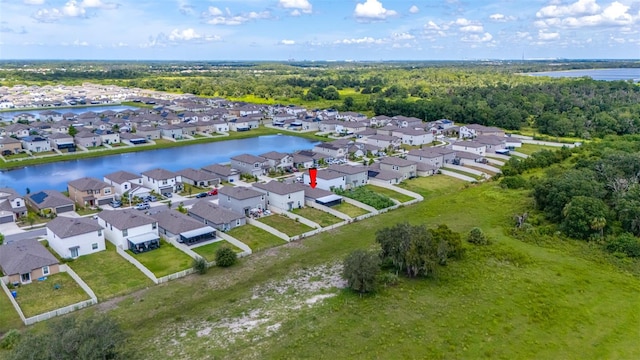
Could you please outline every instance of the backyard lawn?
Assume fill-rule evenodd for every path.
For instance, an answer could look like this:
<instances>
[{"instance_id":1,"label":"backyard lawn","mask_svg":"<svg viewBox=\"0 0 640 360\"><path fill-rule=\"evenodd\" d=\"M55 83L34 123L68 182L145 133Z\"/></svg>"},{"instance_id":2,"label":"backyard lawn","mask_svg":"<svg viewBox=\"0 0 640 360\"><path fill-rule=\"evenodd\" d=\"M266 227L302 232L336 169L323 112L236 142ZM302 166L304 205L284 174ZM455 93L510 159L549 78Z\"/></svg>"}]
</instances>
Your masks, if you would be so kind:
<instances>
[{"instance_id":1,"label":"backyard lawn","mask_svg":"<svg viewBox=\"0 0 640 360\"><path fill-rule=\"evenodd\" d=\"M215 254L218 249L224 246L229 247L237 253L242 252L242 249L239 248L230 243L225 240L217 241L213 243L190 249L200 255L210 262L215 260Z\"/></svg>"},{"instance_id":2,"label":"backyard lawn","mask_svg":"<svg viewBox=\"0 0 640 360\"><path fill-rule=\"evenodd\" d=\"M90 299L88 294L66 273L59 273L48 276L45 281L34 281L30 284L21 286L16 289L18 295L16 299L24 314L27 318L86 300ZM57 290L55 285L58 285Z\"/></svg>"},{"instance_id":3,"label":"backyard lawn","mask_svg":"<svg viewBox=\"0 0 640 360\"><path fill-rule=\"evenodd\" d=\"M139 254L135 254L128 250L126 251L131 255L148 269L157 277L161 277L175 273L190 268L192 263L192 258L169 243L161 240L160 248Z\"/></svg>"},{"instance_id":4,"label":"backyard lawn","mask_svg":"<svg viewBox=\"0 0 640 360\"><path fill-rule=\"evenodd\" d=\"M367 214L369 212L366 210L351 204L343 201L341 204L335 205L331 208L342 213L352 218L354 218L361 215Z\"/></svg>"},{"instance_id":5,"label":"backyard lawn","mask_svg":"<svg viewBox=\"0 0 640 360\"><path fill-rule=\"evenodd\" d=\"M12 305L7 295L6 295L3 290L0 294L0 338L3 334L12 329L18 329L23 326L23 324L17 312Z\"/></svg>"},{"instance_id":6,"label":"backyard lawn","mask_svg":"<svg viewBox=\"0 0 640 360\"><path fill-rule=\"evenodd\" d=\"M451 188L461 190L468 183L464 181L443 175L433 175L435 176L413 178L413 179L406 180L400 184L398 186L420 194L424 196L425 200L430 197L438 196L444 191L450 192Z\"/></svg>"},{"instance_id":7,"label":"backyard lawn","mask_svg":"<svg viewBox=\"0 0 640 360\"><path fill-rule=\"evenodd\" d=\"M299 235L314 229L300 222L298 222L286 216L277 214L272 215L263 217L257 220L261 222L274 228L279 231L284 233L289 236Z\"/></svg>"},{"instance_id":8,"label":"backyard lawn","mask_svg":"<svg viewBox=\"0 0 640 360\"><path fill-rule=\"evenodd\" d=\"M561 147L556 147L548 146L533 144L522 144L521 148L516 148L515 151L518 152L525 154L530 155L538 151L545 150L549 150L553 151L561 149L559 148Z\"/></svg>"},{"instance_id":9,"label":"backyard lawn","mask_svg":"<svg viewBox=\"0 0 640 360\"><path fill-rule=\"evenodd\" d=\"M251 248L253 252L262 250L287 243L286 241L266 231L251 225L244 225L246 226L237 227L229 231L228 234L244 243Z\"/></svg>"},{"instance_id":10,"label":"backyard lawn","mask_svg":"<svg viewBox=\"0 0 640 360\"><path fill-rule=\"evenodd\" d=\"M414 198L410 196L403 194L397 192L390 189L385 188L373 185L365 185L364 187L377 193L382 194L388 197L396 200L402 203L414 200Z\"/></svg>"},{"instance_id":11,"label":"backyard lawn","mask_svg":"<svg viewBox=\"0 0 640 360\"><path fill-rule=\"evenodd\" d=\"M73 261L69 265L89 286L94 292L100 301L129 293L136 290L144 287L153 285L152 281L134 266L117 253L113 244L106 242L106 250L104 251L80 257Z\"/></svg>"},{"instance_id":12,"label":"backyard lawn","mask_svg":"<svg viewBox=\"0 0 640 360\"><path fill-rule=\"evenodd\" d=\"M305 208L294 209L292 212L314 222L315 222L323 227L325 227L341 222L343 220L333 215L318 209L313 208L309 207L303 207Z\"/></svg>"}]
</instances>

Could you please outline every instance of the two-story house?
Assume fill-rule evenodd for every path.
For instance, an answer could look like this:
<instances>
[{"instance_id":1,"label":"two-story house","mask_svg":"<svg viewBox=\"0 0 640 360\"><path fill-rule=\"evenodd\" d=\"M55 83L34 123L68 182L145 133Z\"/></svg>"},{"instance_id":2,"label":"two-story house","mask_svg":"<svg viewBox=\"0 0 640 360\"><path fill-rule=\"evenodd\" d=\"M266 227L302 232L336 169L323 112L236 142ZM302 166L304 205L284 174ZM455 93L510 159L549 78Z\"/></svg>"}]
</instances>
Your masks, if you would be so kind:
<instances>
[{"instance_id":1,"label":"two-story house","mask_svg":"<svg viewBox=\"0 0 640 360\"><path fill-rule=\"evenodd\" d=\"M345 146L338 146L334 144L328 143L320 143L313 148L313 152L320 154L325 156L325 158L332 159L343 159L347 156L347 151Z\"/></svg>"},{"instance_id":2,"label":"two-story house","mask_svg":"<svg viewBox=\"0 0 640 360\"><path fill-rule=\"evenodd\" d=\"M237 213L247 216L256 211L263 211L266 207L266 197L264 193L248 187L235 186L237 187L229 186L225 186L220 189L218 199L220 206L227 208Z\"/></svg>"},{"instance_id":3,"label":"two-story house","mask_svg":"<svg viewBox=\"0 0 640 360\"><path fill-rule=\"evenodd\" d=\"M13 222L27 214L27 209L25 199L17 193L14 189L10 188L0 188L0 224L5 223Z\"/></svg>"},{"instance_id":4,"label":"two-story house","mask_svg":"<svg viewBox=\"0 0 640 360\"><path fill-rule=\"evenodd\" d=\"M352 189L361 186L366 185L368 181L368 172L366 168L362 166L340 165L335 164L329 166L328 169L342 174L345 176L345 185L346 189Z\"/></svg>"},{"instance_id":5,"label":"two-story house","mask_svg":"<svg viewBox=\"0 0 640 360\"><path fill-rule=\"evenodd\" d=\"M150 189L143 186L142 176L140 175L125 171L118 171L113 173L108 174L103 177L103 181L113 186L117 195L122 196L126 193L137 192L130 195L142 197L142 193L150 193Z\"/></svg>"},{"instance_id":6,"label":"two-story house","mask_svg":"<svg viewBox=\"0 0 640 360\"><path fill-rule=\"evenodd\" d=\"M402 176L403 179L409 179L417 176L416 162L409 160L403 159L396 157L385 157L380 160L380 169L382 170L399 172Z\"/></svg>"},{"instance_id":7,"label":"two-story house","mask_svg":"<svg viewBox=\"0 0 640 360\"><path fill-rule=\"evenodd\" d=\"M105 205L114 200L115 191L113 186L101 180L90 177L84 177L69 182L67 187L70 199L76 203L85 206L96 206Z\"/></svg>"},{"instance_id":8,"label":"two-story house","mask_svg":"<svg viewBox=\"0 0 640 360\"><path fill-rule=\"evenodd\" d=\"M46 237L51 248L63 258L76 258L80 256L86 255L105 250L105 244L103 228L99 225L97 221L91 218L74 218L61 216L53 219L46 226Z\"/></svg>"},{"instance_id":9,"label":"two-story house","mask_svg":"<svg viewBox=\"0 0 640 360\"><path fill-rule=\"evenodd\" d=\"M460 151L473 153L477 155L484 156L486 153L486 145L480 143L475 141L459 141L452 144L452 150L456 151Z\"/></svg>"},{"instance_id":10,"label":"two-story house","mask_svg":"<svg viewBox=\"0 0 640 360\"><path fill-rule=\"evenodd\" d=\"M392 135L400 138L402 143L408 145L420 145L431 144L434 139L432 132L427 132L423 129L405 128L400 128L393 131Z\"/></svg>"},{"instance_id":11,"label":"two-story house","mask_svg":"<svg viewBox=\"0 0 640 360\"><path fill-rule=\"evenodd\" d=\"M273 151L259 155L266 160L267 165L268 164L270 170L289 168L293 167L293 157L289 154Z\"/></svg>"},{"instance_id":12,"label":"two-story house","mask_svg":"<svg viewBox=\"0 0 640 360\"><path fill-rule=\"evenodd\" d=\"M305 201L304 190L290 184L286 184L283 182L275 181L271 181L267 183L254 183L253 187L257 190L266 194L267 206L268 207L272 206L283 210L290 211L294 209L304 207L305 205Z\"/></svg>"},{"instance_id":13,"label":"two-story house","mask_svg":"<svg viewBox=\"0 0 640 360\"><path fill-rule=\"evenodd\" d=\"M180 188L180 184L178 179L179 175L169 170L158 168L142 172L143 184L146 187L151 189L156 192L160 194L172 193L176 191Z\"/></svg>"},{"instance_id":14,"label":"two-story house","mask_svg":"<svg viewBox=\"0 0 640 360\"><path fill-rule=\"evenodd\" d=\"M195 203L188 211L188 216L189 216L206 225L210 225L220 231L226 232L236 227L241 226L246 224L246 218L244 214L237 213L219 206L207 200L203 199Z\"/></svg>"},{"instance_id":15,"label":"two-story house","mask_svg":"<svg viewBox=\"0 0 640 360\"><path fill-rule=\"evenodd\" d=\"M49 140L45 138L40 136L35 135L33 136L26 136L21 139L22 145L23 148L30 151L34 153L46 152L51 151L51 146Z\"/></svg>"},{"instance_id":16,"label":"two-story house","mask_svg":"<svg viewBox=\"0 0 640 360\"><path fill-rule=\"evenodd\" d=\"M438 168L442 167L444 164L444 156L440 153L430 148L428 149L414 149L409 151L406 155L406 159L409 160L428 164Z\"/></svg>"},{"instance_id":17,"label":"two-story house","mask_svg":"<svg viewBox=\"0 0 640 360\"><path fill-rule=\"evenodd\" d=\"M346 189L346 176L342 173L327 169L322 169L317 171L316 180L316 187L322 189L330 191L333 189ZM311 180L308 172L304 172L303 179L304 184L309 185Z\"/></svg>"},{"instance_id":18,"label":"two-story house","mask_svg":"<svg viewBox=\"0 0 640 360\"><path fill-rule=\"evenodd\" d=\"M254 176L263 175L268 167L268 164L265 158L249 154L241 154L231 158L231 167L238 170L240 173L245 174L253 175Z\"/></svg>"},{"instance_id":19,"label":"two-story house","mask_svg":"<svg viewBox=\"0 0 640 360\"><path fill-rule=\"evenodd\" d=\"M158 232L158 225L157 220L139 211L130 209L122 210L105 210L97 214L99 225L103 227L105 232L105 238L116 246L124 250L131 250L136 253L152 250L160 247L160 238Z\"/></svg>"},{"instance_id":20,"label":"two-story house","mask_svg":"<svg viewBox=\"0 0 640 360\"><path fill-rule=\"evenodd\" d=\"M79 146L87 148L101 146L102 144L102 140L101 136L96 134L89 131L84 130L77 133L74 138L75 143Z\"/></svg>"},{"instance_id":21,"label":"two-story house","mask_svg":"<svg viewBox=\"0 0 640 360\"><path fill-rule=\"evenodd\" d=\"M21 153L22 149L22 142L18 139L7 136L0 138L0 153L4 156Z\"/></svg>"},{"instance_id":22,"label":"two-story house","mask_svg":"<svg viewBox=\"0 0 640 360\"><path fill-rule=\"evenodd\" d=\"M71 135L64 133L54 132L48 136L51 147L57 149L61 151L73 152L76 148L76 143L75 145L74 139Z\"/></svg>"},{"instance_id":23,"label":"two-story house","mask_svg":"<svg viewBox=\"0 0 640 360\"><path fill-rule=\"evenodd\" d=\"M228 166L223 165L219 164L211 164L213 165L208 165L202 168L202 170L210 173L221 180L227 182L232 183L240 179L240 173L235 169Z\"/></svg>"}]
</instances>

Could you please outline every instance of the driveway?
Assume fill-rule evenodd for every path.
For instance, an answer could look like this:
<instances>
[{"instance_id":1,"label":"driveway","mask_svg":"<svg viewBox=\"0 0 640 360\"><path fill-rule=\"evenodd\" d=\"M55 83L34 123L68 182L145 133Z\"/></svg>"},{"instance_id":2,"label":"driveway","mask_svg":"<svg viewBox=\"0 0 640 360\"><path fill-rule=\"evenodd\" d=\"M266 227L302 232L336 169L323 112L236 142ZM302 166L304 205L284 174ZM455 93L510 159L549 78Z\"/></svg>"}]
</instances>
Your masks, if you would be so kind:
<instances>
[{"instance_id":1,"label":"driveway","mask_svg":"<svg viewBox=\"0 0 640 360\"><path fill-rule=\"evenodd\" d=\"M6 236L19 233L24 232L23 230L19 228L15 222L12 222L8 223L0 224L0 233Z\"/></svg>"}]
</instances>

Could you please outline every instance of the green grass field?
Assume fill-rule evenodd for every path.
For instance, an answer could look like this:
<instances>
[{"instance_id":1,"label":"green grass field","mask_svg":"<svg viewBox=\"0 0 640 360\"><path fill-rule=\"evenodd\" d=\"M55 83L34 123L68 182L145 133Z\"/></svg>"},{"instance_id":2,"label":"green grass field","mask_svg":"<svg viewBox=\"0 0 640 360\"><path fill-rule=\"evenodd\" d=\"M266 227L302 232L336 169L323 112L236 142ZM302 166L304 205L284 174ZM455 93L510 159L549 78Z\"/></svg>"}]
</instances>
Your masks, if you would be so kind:
<instances>
[{"instance_id":1,"label":"green grass field","mask_svg":"<svg viewBox=\"0 0 640 360\"><path fill-rule=\"evenodd\" d=\"M258 221L270 226L284 233L289 236L293 236L298 235L312 230L314 229L300 222L298 222L286 216L277 214L272 215L259 218Z\"/></svg>"},{"instance_id":2,"label":"green grass field","mask_svg":"<svg viewBox=\"0 0 640 360\"><path fill-rule=\"evenodd\" d=\"M229 235L237 239L250 247L253 252L262 250L276 246L282 245L286 243L286 241L269 233L266 231L251 225L245 225L243 226L234 228L228 232Z\"/></svg>"},{"instance_id":3,"label":"green grass field","mask_svg":"<svg viewBox=\"0 0 640 360\"><path fill-rule=\"evenodd\" d=\"M532 144L522 144L521 148L516 148L515 152L516 151L525 154L530 155L538 151L543 150L548 150L555 151L561 148L557 147L547 146L542 145Z\"/></svg>"},{"instance_id":4,"label":"green grass field","mask_svg":"<svg viewBox=\"0 0 640 360\"><path fill-rule=\"evenodd\" d=\"M94 292L100 301L123 295L142 288L153 285L152 281L135 267L116 252L114 245L107 241L105 251L100 252L80 257L76 259L69 265L89 286Z\"/></svg>"},{"instance_id":5,"label":"green grass field","mask_svg":"<svg viewBox=\"0 0 640 360\"><path fill-rule=\"evenodd\" d=\"M16 312L7 295L6 295L3 290L0 294L0 338L5 333L12 329L19 329L24 326L17 312ZM1 353L0 356L1 359Z\"/></svg>"},{"instance_id":6,"label":"green grass field","mask_svg":"<svg viewBox=\"0 0 640 360\"><path fill-rule=\"evenodd\" d=\"M342 213L352 218L354 218L358 216L363 215L368 213L368 211L356 206L343 201L341 204L335 205L331 208Z\"/></svg>"},{"instance_id":7,"label":"green grass field","mask_svg":"<svg viewBox=\"0 0 640 360\"><path fill-rule=\"evenodd\" d=\"M329 226L341 222L343 220L333 215L317 209L309 207L303 207L305 208L294 209L292 212L316 223L323 227Z\"/></svg>"},{"instance_id":8,"label":"green grass field","mask_svg":"<svg viewBox=\"0 0 640 360\"><path fill-rule=\"evenodd\" d=\"M238 253L243 251L241 249L224 240L220 241L217 241L213 243L193 248L192 249L194 252L200 255L210 262L215 260L215 254L218 249L224 246L226 246Z\"/></svg>"},{"instance_id":9,"label":"green grass field","mask_svg":"<svg viewBox=\"0 0 640 360\"><path fill-rule=\"evenodd\" d=\"M161 277L181 271L190 268L192 263L192 258L169 243L161 240L161 246L157 249L138 254L134 254L129 250L126 251L153 273L157 277Z\"/></svg>"},{"instance_id":10,"label":"green grass field","mask_svg":"<svg viewBox=\"0 0 640 360\"><path fill-rule=\"evenodd\" d=\"M375 192L386 196L393 199L397 200L402 203L409 201L414 200L414 198L409 196L390 189L385 188L373 185L365 185L364 187Z\"/></svg>"},{"instance_id":11,"label":"green grass field","mask_svg":"<svg viewBox=\"0 0 640 360\"><path fill-rule=\"evenodd\" d=\"M58 273L48 276L45 281L39 281L35 280L30 284L21 286L15 290L18 294L16 299L26 318L30 317L83 301L89 299L89 295L66 273ZM56 284L60 287L57 289L53 288Z\"/></svg>"}]
</instances>

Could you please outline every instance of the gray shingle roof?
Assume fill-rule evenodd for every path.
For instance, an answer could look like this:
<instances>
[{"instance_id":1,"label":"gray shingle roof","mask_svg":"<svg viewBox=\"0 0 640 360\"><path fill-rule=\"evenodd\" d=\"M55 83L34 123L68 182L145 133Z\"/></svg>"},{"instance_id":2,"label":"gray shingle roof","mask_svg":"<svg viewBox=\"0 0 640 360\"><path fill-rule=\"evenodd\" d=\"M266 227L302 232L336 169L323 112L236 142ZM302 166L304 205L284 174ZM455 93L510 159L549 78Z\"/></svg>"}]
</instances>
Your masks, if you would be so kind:
<instances>
[{"instance_id":1,"label":"gray shingle roof","mask_svg":"<svg viewBox=\"0 0 640 360\"><path fill-rule=\"evenodd\" d=\"M219 190L219 194L228 196L235 199L242 200L248 199L256 197L260 197L265 195L261 192L248 187L238 186L237 187L231 186L224 186Z\"/></svg>"},{"instance_id":2,"label":"gray shingle roof","mask_svg":"<svg viewBox=\"0 0 640 360\"><path fill-rule=\"evenodd\" d=\"M75 203L71 200L58 191L54 190L44 190L39 192L31 194L27 196L32 204L38 209L56 208L63 206L72 205Z\"/></svg>"},{"instance_id":3,"label":"gray shingle roof","mask_svg":"<svg viewBox=\"0 0 640 360\"><path fill-rule=\"evenodd\" d=\"M224 176L230 176L236 173L235 172L231 167L230 169L230 167L218 164L214 164L203 167L202 170L213 173L214 174Z\"/></svg>"},{"instance_id":4,"label":"gray shingle roof","mask_svg":"<svg viewBox=\"0 0 640 360\"><path fill-rule=\"evenodd\" d=\"M245 216L223 208L216 205L212 203L207 200L200 200L193 205L189 210L189 214L193 214L194 215L205 219L209 222L213 224L223 224L232 222L238 219L244 218Z\"/></svg>"},{"instance_id":5,"label":"gray shingle roof","mask_svg":"<svg viewBox=\"0 0 640 360\"><path fill-rule=\"evenodd\" d=\"M343 177L345 175L339 172L327 169L322 169L317 172L317 178L320 179L329 180Z\"/></svg>"},{"instance_id":6,"label":"gray shingle roof","mask_svg":"<svg viewBox=\"0 0 640 360\"><path fill-rule=\"evenodd\" d=\"M271 151L260 155L260 157L267 159L273 160L277 160L279 161L288 156L288 154L274 151Z\"/></svg>"},{"instance_id":7,"label":"gray shingle roof","mask_svg":"<svg viewBox=\"0 0 640 360\"><path fill-rule=\"evenodd\" d=\"M285 195L301 191L300 189L297 189L290 184L286 184L282 182L276 181L271 181L267 183L254 183L253 186L259 189L281 195Z\"/></svg>"},{"instance_id":8,"label":"gray shingle roof","mask_svg":"<svg viewBox=\"0 0 640 360\"><path fill-rule=\"evenodd\" d=\"M193 219L186 215L174 210L167 210L149 215L153 218L157 220L159 227L165 229L173 234L178 234L189 231L203 228L205 225Z\"/></svg>"},{"instance_id":9,"label":"gray shingle roof","mask_svg":"<svg viewBox=\"0 0 640 360\"><path fill-rule=\"evenodd\" d=\"M98 190L111 187L112 186L101 180L95 178L89 177L85 177L68 182L68 186L72 187L80 191L94 190Z\"/></svg>"},{"instance_id":10,"label":"gray shingle roof","mask_svg":"<svg viewBox=\"0 0 640 360\"><path fill-rule=\"evenodd\" d=\"M177 174L168 170L160 168L156 168L156 169L149 170L142 173L142 175L146 176L153 179L160 180L169 179L173 178L177 176Z\"/></svg>"},{"instance_id":11,"label":"gray shingle roof","mask_svg":"<svg viewBox=\"0 0 640 360\"><path fill-rule=\"evenodd\" d=\"M334 164L335 165L329 165L328 169L334 171L344 174L355 175L355 174L359 174L365 172L366 174L367 170L365 167L361 166L342 165L338 165Z\"/></svg>"},{"instance_id":12,"label":"gray shingle roof","mask_svg":"<svg viewBox=\"0 0 640 360\"><path fill-rule=\"evenodd\" d=\"M265 160L264 158L249 154L243 154L232 157L231 160L237 161L249 164L260 163L264 162Z\"/></svg>"},{"instance_id":13,"label":"gray shingle roof","mask_svg":"<svg viewBox=\"0 0 640 360\"><path fill-rule=\"evenodd\" d=\"M137 210L125 209L123 210L104 210L97 215L99 217L111 225L121 230L142 226L156 222L157 221L153 218Z\"/></svg>"},{"instance_id":14,"label":"gray shingle roof","mask_svg":"<svg viewBox=\"0 0 640 360\"><path fill-rule=\"evenodd\" d=\"M184 178L189 179L196 181L208 181L213 180L217 178L217 176L211 173L202 170L198 170L190 168L181 170L176 173Z\"/></svg>"},{"instance_id":15,"label":"gray shingle roof","mask_svg":"<svg viewBox=\"0 0 640 360\"><path fill-rule=\"evenodd\" d=\"M97 223L97 221L91 218L72 218L59 216L49 222L46 227L56 235L62 239L75 236L94 232L103 228Z\"/></svg>"},{"instance_id":16,"label":"gray shingle roof","mask_svg":"<svg viewBox=\"0 0 640 360\"><path fill-rule=\"evenodd\" d=\"M35 239L27 239L0 246L0 267L5 274L10 275L28 273L35 269L56 264L58 264L58 260L40 243Z\"/></svg>"},{"instance_id":17,"label":"gray shingle roof","mask_svg":"<svg viewBox=\"0 0 640 360\"><path fill-rule=\"evenodd\" d=\"M117 184L121 184L127 181L131 181L132 180L141 178L141 176L130 172L124 171L116 171L118 172L111 173L104 176L107 179Z\"/></svg>"},{"instance_id":18,"label":"gray shingle roof","mask_svg":"<svg viewBox=\"0 0 640 360\"><path fill-rule=\"evenodd\" d=\"M409 166L417 164L415 163L417 162L396 157L385 157L380 160L380 163L383 164L393 165L401 167Z\"/></svg>"}]
</instances>

